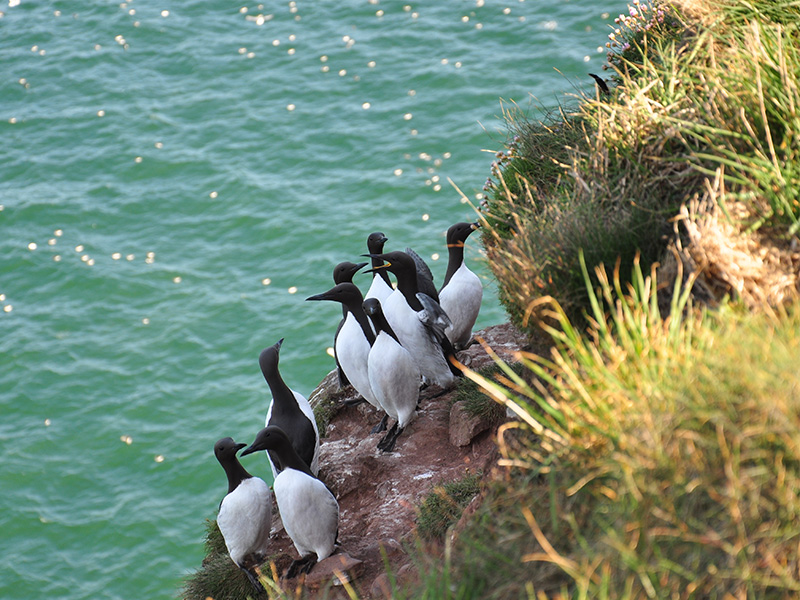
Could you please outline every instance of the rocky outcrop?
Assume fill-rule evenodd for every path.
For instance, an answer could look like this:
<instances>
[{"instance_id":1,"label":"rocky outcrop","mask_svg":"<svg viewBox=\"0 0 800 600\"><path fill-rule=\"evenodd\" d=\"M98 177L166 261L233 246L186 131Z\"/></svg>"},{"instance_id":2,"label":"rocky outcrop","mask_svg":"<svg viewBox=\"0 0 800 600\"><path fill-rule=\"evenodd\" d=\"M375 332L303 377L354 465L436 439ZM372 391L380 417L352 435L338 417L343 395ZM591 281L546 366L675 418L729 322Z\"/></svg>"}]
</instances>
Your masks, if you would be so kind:
<instances>
[{"instance_id":1,"label":"rocky outcrop","mask_svg":"<svg viewBox=\"0 0 800 600\"><path fill-rule=\"evenodd\" d=\"M369 433L381 416L367 403L348 407L347 401L356 399L356 392L350 388L337 392L335 374L331 374L310 397L312 404L327 403L332 414L320 450L320 479L326 483L338 500L340 508L339 552L354 560L349 576L361 599L390 597L383 555L387 558L394 574L408 573L413 570L403 544L413 540L418 507L424 497L439 483L463 478L467 474L479 471L488 474L497 458L492 425L464 426L460 418L456 418L457 433L455 439L451 424L451 394L433 386L422 391L417 417L400 436L392 453L382 453L376 446L382 435ZM478 334L502 358L510 362L525 343L524 336L508 323L485 329ZM278 522L272 544L278 557L276 564L280 573L297 553ZM326 586L335 576L333 571L341 571L341 561L327 561L316 566L307 579L307 587ZM459 359L474 370L492 362L480 344L475 344L459 354ZM296 582L286 582L287 588L293 589ZM334 591L327 594L329 598L338 597Z\"/></svg>"}]
</instances>

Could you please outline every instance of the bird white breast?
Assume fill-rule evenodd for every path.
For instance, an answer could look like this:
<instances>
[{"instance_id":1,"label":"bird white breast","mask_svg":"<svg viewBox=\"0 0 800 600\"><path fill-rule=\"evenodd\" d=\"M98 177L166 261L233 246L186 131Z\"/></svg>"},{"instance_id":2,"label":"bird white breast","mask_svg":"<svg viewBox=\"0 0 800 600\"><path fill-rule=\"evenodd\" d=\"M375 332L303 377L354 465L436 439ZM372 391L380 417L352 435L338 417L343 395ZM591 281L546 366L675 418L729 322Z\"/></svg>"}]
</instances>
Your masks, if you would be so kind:
<instances>
[{"instance_id":1,"label":"bird white breast","mask_svg":"<svg viewBox=\"0 0 800 600\"><path fill-rule=\"evenodd\" d=\"M310 469L313 474L317 475L319 471L318 460L319 462L319 433L315 415L311 406L307 399L301 394L293 390L291 390L301 411L311 422L315 435L315 447L311 464ZM272 413L273 404L274 400L271 400L265 420L265 426L268 426ZM273 481L277 474L277 469L269 457L269 453L264 451L267 456L273 475Z\"/></svg>"},{"instance_id":2,"label":"bird white breast","mask_svg":"<svg viewBox=\"0 0 800 600\"><path fill-rule=\"evenodd\" d=\"M217 519L217 523L225 541L230 557L237 565L241 565L244 558L251 553L267 553L271 522L271 496L269 488L263 480L257 477L252 477L242 481L233 491L226 495L221 504Z\"/></svg>"},{"instance_id":3,"label":"bird white breast","mask_svg":"<svg viewBox=\"0 0 800 600\"><path fill-rule=\"evenodd\" d=\"M381 408L369 384L367 361L370 350L370 345L354 316L349 312L336 340L336 355L343 371L354 388L374 407Z\"/></svg>"},{"instance_id":4,"label":"bird white breast","mask_svg":"<svg viewBox=\"0 0 800 600\"><path fill-rule=\"evenodd\" d=\"M480 279L463 263L444 288L439 292L440 304L452 321L452 328L448 327L446 333L449 340L455 345L462 347L468 343L472 334L472 329L478 317L482 299L482 285Z\"/></svg>"},{"instance_id":5,"label":"bird white breast","mask_svg":"<svg viewBox=\"0 0 800 600\"><path fill-rule=\"evenodd\" d=\"M404 427L413 420L419 395L420 372L410 354L387 333L380 332L371 350L368 361L370 384L381 405L388 415L398 421L399 427Z\"/></svg>"},{"instance_id":6,"label":"bird white breast","mask_svg":"<svg viewBox=\"0 0 800 600\"><path fill-rule=\"evenodd\" d=\"M394 289L385 282L381 276L374 276L370 287L365 296L365 299L372 298L378 299L381 303L383 305L387 298L393 293Z\"/></svg>"},{"instance_id":7,"label":"bird white breast","mask_svg":"<svg viewBox=\"0 0 800 600\"><path fill-rule=\"evenodd\" d=\"M408 304L400 290L395 290L386 301L384 308L385 317L402 345L413 358L422 376L443 387L448 387L454 382L454 377L445 359L440 345L431 339L424 326L420 321L417 313Z\"/></svg>"},{"instance_id":8,"label":"bird white breast","mask_svg":"<svg viewBox=\"0 0 800 600\"><path fill-rule=\"evenodd\" d=\"M337 501L322 482L302 472L289 468L281 472L275 480L273 488L283 524L287 533L292 540L299 554L304 557L313 552L317 555L318 560L322 560L333 553L339 522L339 509Z\"/></svg>"}]
</instances>

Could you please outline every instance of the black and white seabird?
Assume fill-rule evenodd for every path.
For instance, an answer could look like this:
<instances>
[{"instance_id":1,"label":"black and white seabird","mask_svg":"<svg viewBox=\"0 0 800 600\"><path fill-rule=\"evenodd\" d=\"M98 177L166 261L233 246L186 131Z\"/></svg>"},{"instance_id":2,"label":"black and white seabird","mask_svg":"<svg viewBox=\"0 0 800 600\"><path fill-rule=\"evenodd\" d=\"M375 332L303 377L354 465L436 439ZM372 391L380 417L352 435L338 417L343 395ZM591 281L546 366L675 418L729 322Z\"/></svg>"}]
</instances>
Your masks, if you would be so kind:
<instances>
[{"instance_id":1,"label":"black and white seabird","mask_svg":"<svg viewBox=\"0 0 800 600\"><path fill-rule=\"evenodd\" d=\"M283 525L300 555L300 559L293 562L286 575L290 578L302 572L309 573L316 563L331 555L337 542L339 522L339 507L335 498L325 485L311 473L306 464L297 454L285 433L278 427L271 426L261 430L252 444L241 452L243 456L262 449L277 455L284 468L274 481L273 489Z\"/></svg>"},{"instance_id":2,"label":"black and white seabird","mask_svg":"<svg viewBox=\"0 0 800 600\"><path fill-rule=\"evenodd\" d=\"M456 375L460 374L459 370L448 360L456 354L445 334L445 330L450 324L449 318L441 307L434 299L418 290L416 266L413 259L405 252L396 251L376 256L386 262L379 267L372 268L390 270L397 278L397 288L383 304L383 311L388 322L403 346L412 356L424 378L444 388L449 388L454 384Z\"/></svg>"},{"instance_id":3,"label":"black and white seabird","mask_svg":"<svg viewBox=\"0 0 800 600\"><path fill-rule=\"evenodd\" d=\"M217 441L214 447L215 456L225 471L228 481L228 492L221 502L217 518L217 522L232 561L243 571L256 589L262 593L264 589L252 567L261 562L266 554L270 535L272 508L270 489L262 479L251 475L243 468L236 455L238 451L248 445L235 443L232 438L226 437Z\"/></svg>"},{"instance_id":4,"label":"black and white seabird","mask_svg":"<svg viewBox=\"0 0 800 600\"><path fill-rule=\"evenodd\" d=\"M384 270L373 271L373 278L369 289L364 297L367 298L376 298L383 303L394 290L388 275L388 273ZM385 242L389 239L381 232L372 232L367 239L368 254L373 255L382 254ZM377 267L384 263L382 260L372 256L372 268Z\"/></svg>"},{"instance_id":5,"label":"black and white seabird","mask_svg":"<svg viewBox=\"0 0 800 600\"><path fill-rule=\"evenodd\" d=\"M389 416L395 419L394 425L378 444L378 449L387 452L392 451L399 436L416 415L416 409L419 398L419 389L420 371L411 355L400 343L395 333L389 325L382 310L380 302L373 297L364 301L364 310L371 320L375 328L377 337L370 351L368 362L369 379L372 390L383 408Z\"/></svg>"},{"instance_id":6,"label":"black and white seabird","mask_svg":"<svg viewBox=\"0 0 800 600\"><path fill-rule=\"evenodd\" d=\"M355 274L369 263L354 263L345 261L336 265L333 272L333 280L336 285L347 282L351 283ZM338 358L335 353L335 345L334 348L334 357L337 367L337 372L340 389L350 385L349 381L341 368ZM344 324L347 315L347 309L343 304L342 309L342 318L337 328L335 340Z\"/></svg>"},{"instance_id":7,"label":"black and white seabird","mask_svg":"<svg viewBox=\"0 0 800 600\"><path fill-rule=\"evenodd\" d=\"M358 287L351 283L341 283L324 293L309 297L305 300L312 301L328 300L341 303L348 313L344 323L337 333L334 343L335 354L344 373L356 391L376 409L381 410L381 406L370 387L367 362L371 347L375 340L375 335L372 329L368 318L362 309L363 297Z\"/></svg>"},{"instance_id":8,"label":"black and white seabird","mask_svg":"<svg viewBox=\"0 0 800 600\"><path fill-rule=\"evenodd\" d=\"M297 454L306 462L312 473L318 473L319 447L319 435L314 413L307 399L301 394L291 389L283 380L278 369L279 354L283 338L275 344L263 350L259 357L259 364L263 375L272 392L272 399L266 417L266 424L280 427L289 438ZM283 468L275 455L268 453L273 475L277 476Z\"/></svg>"},{"instance_id":9,"label":"black and white seabird","mask_svg":"<svg viewBox=\"0 0 800 600\"><path fill-rule=\"evenodd\" d=\"M456 349L462 349L468 346L472 336L472 329L477 319L481 305L483 289L479 277L468 268L464 261L464 247L467 237L480 227L479 223L461 223L452 224L447 233L447 245L449 257L444 283L439 292L440 304L451 320L452 326L447 328L446 335Z\"/></svg>"}]
</instances>

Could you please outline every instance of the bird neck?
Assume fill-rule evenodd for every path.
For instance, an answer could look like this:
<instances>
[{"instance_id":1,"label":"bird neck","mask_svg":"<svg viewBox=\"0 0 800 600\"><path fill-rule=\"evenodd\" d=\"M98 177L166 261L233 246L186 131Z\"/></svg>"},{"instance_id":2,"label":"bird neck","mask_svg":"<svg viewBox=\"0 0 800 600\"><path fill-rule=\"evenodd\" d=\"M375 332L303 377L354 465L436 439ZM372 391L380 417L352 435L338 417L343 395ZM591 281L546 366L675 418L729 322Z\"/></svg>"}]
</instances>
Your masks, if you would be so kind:
<instances>
[{"instance_id":1,"label":"bird neck","mask_svg":"<svg viewBox=\"0 0 800 600\"><path fill-rule=\"evenodd\" d=\"M457 243L448 244L448 253L449 257L447 270L442 288L445 287L453 276L462 265L464 260L464 242L455 242Z\"/></svg>"},{"instance_id":2,"label":"bird neck","mask_svg":"<svg viewBox=\"0 0 800 600\"><path fill-rule=\"evenodd\" d=\"M396 273L397 281L397 287L400 291L411 308L418 312L424 309L416 296L419 290L416 275L416 271L412 269L413 270L403 271Z\"/></svg>"},{"instance_id":3,"label":"bird neck","mask_svg":"<svg viewBox=\"0 0 800 600\"><path fill-rule=\"evenodd\" d=\"M229 494L235 490L242 481L252 477L241 464L237 458L233 456L233 459L222 464L226 473L228 481L228 492Z\"/></svg>"},{"instance_id":4,"label":"bird neck","mask_svg":"<svg viewBox=\"0 0 800 600\"><path fill-rule=\"evenodd\" d=\"M272 413L278 415L292 413L299 409L298 403L294 393L283 380L278 372L266 378L273 397Z\"/></svg>"},{"instance_id":5,"label":"bird neck","mask_svg":"<svg viewBox=\"0 0 800 600\"><path fill-rule=\"evenodd\" d=\"M391 281L388 272L384 269L380 269L373 272L373 278L377 276L381 277L388 286L391 287ZM371 267L374 269L380 267L385 263L381 258L371 257Z\"/></svg>"},{"instance_id":6,"label":"bird neck","mask_svg":"<svg viewBox=\"0 0 800 600\"><path fill-rule=\"evenodd\" d=\"M369 323L369 319L364 311L362 305L345 305L346 309L355 319L369 343L371 347L375 340L375 335Z\"/></svg>"},{"instance_id":7,"label":"bird neck","mask_svg":"<svg viewBox=\"0 0 800 600\"><path fill-rule=\"evenodd\" d=\"M316 478L311 471L309 467L306 463L297 453L291 444L286 444L277 449L276 449L281 465L281 469L282 471L288 468L296 470L304 473L311 477Z\"/></svg>"},{"instance_id":8,"label":"bird neck","mask_svg":"<svg viewBox=\"0 0 800 600\"><path fill-rule=\"evenodd\" d=\"M382 312L372 316L372 320L375 326L376 333L379 335L381 332L385 333L395 340L398 344L400 343L398 338L386 319Z\"/></svg>"}]
</instances>

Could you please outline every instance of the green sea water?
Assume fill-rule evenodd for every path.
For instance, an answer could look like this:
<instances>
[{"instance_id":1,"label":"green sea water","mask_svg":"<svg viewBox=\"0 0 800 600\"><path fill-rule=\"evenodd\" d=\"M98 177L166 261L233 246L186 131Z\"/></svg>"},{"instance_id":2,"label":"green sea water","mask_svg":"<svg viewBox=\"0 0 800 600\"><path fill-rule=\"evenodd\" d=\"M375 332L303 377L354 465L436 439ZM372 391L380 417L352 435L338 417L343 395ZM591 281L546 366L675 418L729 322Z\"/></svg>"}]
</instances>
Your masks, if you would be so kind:
<instances>
[{"instance_id":1,"label":"green sea water","mask_svg":"<svg viewBox=\"0 0 800 600\"><path fill-rule=\"evenodd\" d=\"M340 260L358 260L370 231L384 231L388 250L412 247L427 259L440 283L446 266L445 229L454 222L472 219L492 161L503 140L502 109L515 103L535 117L538 104L553 107L568 94L595 93L587 72L601 72L608 24L626 4L608 0L480 0L413 3L379 0L245 4L195 1L127 2L10 0L0 8L0 523L0 599L174 598L184 577L201 564L204 519L213 517L227 485L211 449L220 436L250 442L263 423L269 397L256 360L261 349L284 337L280 368L291 387L307 395L334 365L329 354L341 307L303 300L332 286L331 271ZM486 296L477 328L505 321L476 235L468 241L467 260L485 279ZM267 465L247 462L253 473L266 477ZM366 291L368 275L355 280Z\"/></svg>"}]
</instances>

